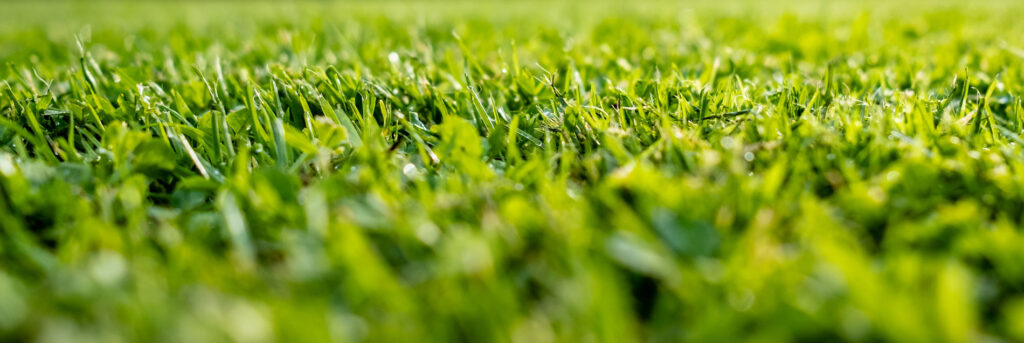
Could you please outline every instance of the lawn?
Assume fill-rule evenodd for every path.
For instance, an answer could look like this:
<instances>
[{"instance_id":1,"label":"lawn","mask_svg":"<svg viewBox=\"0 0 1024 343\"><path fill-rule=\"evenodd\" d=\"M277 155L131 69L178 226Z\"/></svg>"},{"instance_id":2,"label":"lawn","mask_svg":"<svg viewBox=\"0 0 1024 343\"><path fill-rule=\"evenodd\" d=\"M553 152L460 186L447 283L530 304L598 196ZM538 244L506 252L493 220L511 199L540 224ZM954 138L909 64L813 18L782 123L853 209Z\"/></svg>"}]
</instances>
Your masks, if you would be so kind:
<instances>
[{"instance_id":1,"label":"lawn","mask_svg":"<svg viewBox=\"0 0 1024 343\"><path fill-rule=\"evenodd\" d=\"M881 341L904 342L1024 341L1024 12L1020 1L841 1L729 0L716 3L584 1L189 2L50 1L0 3L0 341L81 342L376 342Z\"/></svg>"}]
</instances>

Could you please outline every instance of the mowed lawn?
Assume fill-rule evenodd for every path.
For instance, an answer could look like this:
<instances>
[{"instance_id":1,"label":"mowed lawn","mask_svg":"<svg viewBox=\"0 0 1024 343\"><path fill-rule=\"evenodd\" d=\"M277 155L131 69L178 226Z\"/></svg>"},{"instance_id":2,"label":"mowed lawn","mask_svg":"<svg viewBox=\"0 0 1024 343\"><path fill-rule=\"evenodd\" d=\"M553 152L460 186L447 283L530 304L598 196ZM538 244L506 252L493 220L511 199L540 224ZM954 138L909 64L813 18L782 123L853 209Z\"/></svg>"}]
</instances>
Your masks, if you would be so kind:
<instances>
[{"instance_id":1,"label":"mowed lawn","mask_svg":"<svg viewBox=\"0 0 1024 343\"><path fill-rule=\"evenodd\" d=\"M97 2L0 2L0 341L85 342L434 342L736 342L847 341L938 342L1014 342L1024 338L1024 4L1016 1L720 1L716 3L583 1L471 2Z\"/></svg>"}]
</instances>

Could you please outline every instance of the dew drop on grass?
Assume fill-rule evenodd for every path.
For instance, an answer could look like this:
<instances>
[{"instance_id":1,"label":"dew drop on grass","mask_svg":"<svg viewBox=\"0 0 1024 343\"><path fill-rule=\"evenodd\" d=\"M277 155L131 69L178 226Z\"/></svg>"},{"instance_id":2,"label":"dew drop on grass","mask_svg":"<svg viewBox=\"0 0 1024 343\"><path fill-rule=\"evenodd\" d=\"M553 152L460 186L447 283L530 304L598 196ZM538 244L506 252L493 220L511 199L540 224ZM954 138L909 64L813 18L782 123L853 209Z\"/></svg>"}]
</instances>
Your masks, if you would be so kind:
<instances>
[{"instance_id":1,"label":"dew drop on grass","mask_svg":"<svg viewBox=\"0 0 1024 343\"><path fill-rule=\"evenodd\" d=\"M754 293L749 289L745 288L739 291L731 293L728 297L728 301L730 305L736 310L741 311L746 311L750 309L753 305L756 298Z\"/></svg>"},{"instance_id":2,"label":"dew drop on grass","mask_svg":"<svg viewBox=\"0 0 1024 343\"><path fill-rule=\"evenodd\" d=\"M732 137L728 137L728 136L721 139L721 143L722 147L726 149L730 149L734 146L735 142L735 141Z\"/></svg>"},{"instance_id":3,"label":"dew drop on grass","mask_svg":"<svg viewBox=\"0 0 1024 343\"><path fill-rule=\"evenodd\" d=\"M411 163L407 163L403 168L403 174L404 174L408 177L415 177L419 175L419 172L415 165Z\"/></svg>"},{"instance_id":4,"label":"dew drop on grass","mask_svg":"<svg viewBox=\"0 0 1024 343\"><path fill-rule=\"evenodd\" d=\"M898 171L891 171L886 174L886 180L890 182L895 182L899 180L900 174Z\"/></svg>"},{"instance_id":5,"label":"dew drop on grass","mask_svg":"<svg viewBox=\"0 0 1024 343\"><path fill-rule=\"evenodd\" d=\"M744 155L744 160L746 160L748 162L752 162L755 158L755 156L753 152L746 152Z\"/></svg>"}]
</instances>

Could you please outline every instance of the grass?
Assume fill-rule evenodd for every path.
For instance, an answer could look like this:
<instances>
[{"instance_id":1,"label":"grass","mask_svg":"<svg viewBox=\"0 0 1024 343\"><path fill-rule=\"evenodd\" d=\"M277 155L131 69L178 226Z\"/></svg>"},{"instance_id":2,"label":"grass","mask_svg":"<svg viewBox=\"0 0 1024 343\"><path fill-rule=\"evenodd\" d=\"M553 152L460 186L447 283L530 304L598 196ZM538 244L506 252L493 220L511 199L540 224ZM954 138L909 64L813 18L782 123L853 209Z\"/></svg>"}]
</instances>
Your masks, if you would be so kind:
<instances>
[{"instance_id":1,"label":"grass","mask_svg":"<svg viewBox=\"0 0 1024 343\"><path fill-rule=\"evenodd\" d=\"M774 2L664 3L327 3L78 3L0 3L0 323L0 341L516 341L903 341L1024 341L1024 106L1024 25L1016 2Z\"/></svg>"}]
</instances>

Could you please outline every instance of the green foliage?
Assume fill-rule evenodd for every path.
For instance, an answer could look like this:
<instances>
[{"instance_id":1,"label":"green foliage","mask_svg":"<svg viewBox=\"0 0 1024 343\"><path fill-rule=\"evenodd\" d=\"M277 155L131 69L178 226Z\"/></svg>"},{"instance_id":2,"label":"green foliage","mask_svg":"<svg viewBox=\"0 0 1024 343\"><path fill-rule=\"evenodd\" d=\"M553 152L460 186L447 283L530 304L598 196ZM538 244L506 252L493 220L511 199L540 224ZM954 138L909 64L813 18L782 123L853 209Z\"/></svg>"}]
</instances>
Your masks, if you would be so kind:
<instances>
[{"instance_id":1,"label":"green foliage","mask_svg":"<svg viewBox=\"0 0 1024 343\"><path fill-rule=\"evenodd\" d=\"M1024 81L1024 25L1017 19L1024 7L1014 2L763 2L741 1L717 4L445 3L106 3L57 2L0 4L0 326L3 341L641 341L1024 341Z\"/></svg>"}]
</instances>

